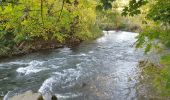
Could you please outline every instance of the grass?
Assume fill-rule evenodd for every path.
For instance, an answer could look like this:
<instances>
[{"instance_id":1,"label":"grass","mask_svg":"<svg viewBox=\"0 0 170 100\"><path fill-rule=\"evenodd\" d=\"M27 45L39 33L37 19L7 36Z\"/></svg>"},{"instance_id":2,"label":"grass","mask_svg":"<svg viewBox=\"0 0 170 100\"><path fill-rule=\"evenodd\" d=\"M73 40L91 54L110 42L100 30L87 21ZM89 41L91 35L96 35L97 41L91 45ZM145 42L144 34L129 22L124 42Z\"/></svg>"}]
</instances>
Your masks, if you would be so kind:
<instances>
[{"instance_id":1,"label":"grass","mask_svg":"<svg viewBox=\"0 0 170 100\"><path fill-rule=\"evenodd\" d=\"M160 62L162 66L163 67L157 66L156 66L153 64L149 62L149 63L144 66L146 67L143 67L142 73L145 78L144 80L146 81L146 80L150 83L151 83L156 92L161 96L170 98L168 97L170 97L170 54L168 54L163 56L162 55Z\"/></svg>"},{"instance_id":2,"label":"grass","mask_svg":"<svg viewBox=\"0 0 170 100\"><path fill-rule=\"evenodd\" d=\"M169 66L170 68L170 54L169 54L162 56L161 60L161 64L163 64L163 65L168 67Z\"/></svg>"}]
</instances>

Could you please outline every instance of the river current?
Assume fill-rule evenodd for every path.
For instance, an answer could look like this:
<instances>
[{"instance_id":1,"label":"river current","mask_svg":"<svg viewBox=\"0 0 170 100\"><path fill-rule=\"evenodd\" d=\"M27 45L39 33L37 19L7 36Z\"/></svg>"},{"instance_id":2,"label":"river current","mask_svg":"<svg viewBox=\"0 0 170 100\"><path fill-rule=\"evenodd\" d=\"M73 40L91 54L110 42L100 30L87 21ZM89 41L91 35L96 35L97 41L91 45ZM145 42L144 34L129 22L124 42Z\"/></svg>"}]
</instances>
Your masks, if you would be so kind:
<instances>
[{"instance_id":1,"label":"river current","mask_svg":"<svg viewBox=\"0 0 170 100\"><path fill-rule=\"evenodd\" d=\"M143 57L143 51L135 49L134 44L136 40L135 37L139 34L137 33L126 32L120 31L104 31L104 35L96 40L83 43L77 47L71 48L67 48L67 47L59 49L45 51L34 53L20 57L16 57L0 61L0 95L5 96L4 99L6 100L10 97L16 94L31 90L42 93L45 97L49 94L54 94L61 100L136 100L140 99L138 92L136 87L139 82L140 69L138 65L138 61Z\"/></svg>"}]
</instances>

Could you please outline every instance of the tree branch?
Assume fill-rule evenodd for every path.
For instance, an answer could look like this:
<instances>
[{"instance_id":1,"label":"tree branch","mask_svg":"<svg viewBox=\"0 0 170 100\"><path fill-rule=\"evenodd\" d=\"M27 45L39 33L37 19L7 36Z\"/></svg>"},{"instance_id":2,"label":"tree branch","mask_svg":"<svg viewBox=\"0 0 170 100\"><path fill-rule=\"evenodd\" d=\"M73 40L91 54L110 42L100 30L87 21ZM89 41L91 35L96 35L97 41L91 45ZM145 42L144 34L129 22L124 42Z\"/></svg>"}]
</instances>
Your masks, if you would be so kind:
<instances>
[{"instance_id":1,"label":"tree branch","mask_svg":"<svg viewBox=\"0 0 170 100\"><path fill-rule=\"evenodd\" d=\"M64 8L65 0L63 0L62 6L58 19L59 22Z\"/></svg>"}]
</instances>

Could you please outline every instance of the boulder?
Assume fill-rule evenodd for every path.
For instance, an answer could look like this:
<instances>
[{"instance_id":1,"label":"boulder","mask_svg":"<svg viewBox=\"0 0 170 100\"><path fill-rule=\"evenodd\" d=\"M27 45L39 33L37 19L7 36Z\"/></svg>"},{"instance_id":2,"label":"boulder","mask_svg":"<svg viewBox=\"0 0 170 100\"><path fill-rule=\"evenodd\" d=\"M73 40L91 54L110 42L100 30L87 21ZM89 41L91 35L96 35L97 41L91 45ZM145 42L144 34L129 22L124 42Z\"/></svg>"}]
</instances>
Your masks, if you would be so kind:
<instances>
[{"instance_id":1,"label":"boulder","mask_svg":"<svg viewBox=\"0 0 170 100\"><path fill-rule=\"evenodd\" d=\"M25 92L25 93L14 96L8 100L43 100L43 98L41 94L39 93L33 93L32 91L29 91Z\"/></svg>"},{"instance_id":2,"label":"boulder","mask_svg":"<svg viewBox=\"0 0 170 100\"><path fill-rule=\"evenodd\" d=\"M27 92L20 94L14 96L9 99L10 100L58 100L58 98L54 95L50 95L49 93L48 98L43 98L42 94L40 93L34 93L31 91L27 91Z\"/></svg>"}]
</instances>

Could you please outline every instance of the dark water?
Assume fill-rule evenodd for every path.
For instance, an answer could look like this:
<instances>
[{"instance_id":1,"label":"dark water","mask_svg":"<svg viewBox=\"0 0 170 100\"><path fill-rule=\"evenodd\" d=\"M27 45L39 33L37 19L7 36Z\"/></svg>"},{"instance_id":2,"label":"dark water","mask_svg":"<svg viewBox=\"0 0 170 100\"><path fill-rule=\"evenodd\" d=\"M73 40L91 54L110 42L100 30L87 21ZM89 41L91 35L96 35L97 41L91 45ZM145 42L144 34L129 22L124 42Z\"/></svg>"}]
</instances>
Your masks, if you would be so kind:
<instances>
[{"instance_id":1,"label":"dark water","mask_svg":"<svg viewBox=\"0 0 170 100\"><path fill-rule=\"evenodd\" d=\"M110 32L105 32L104 36L94 41L82 44L78 47L72 49L68 48L64 48L50 51L46 51L23 56L11 59L7 59L0 62L0 95L5 96L4 100L11 96L25 91L30 90L41 92L45 97L50 93L54 94L61 100L138 100L139 98L138 93L136 87L139 81L139 75L140 70L138 66L138 61L143 55L141 51L137 51L133 46L137 33L108 31Z\"/></svg>"}]
</instances>

